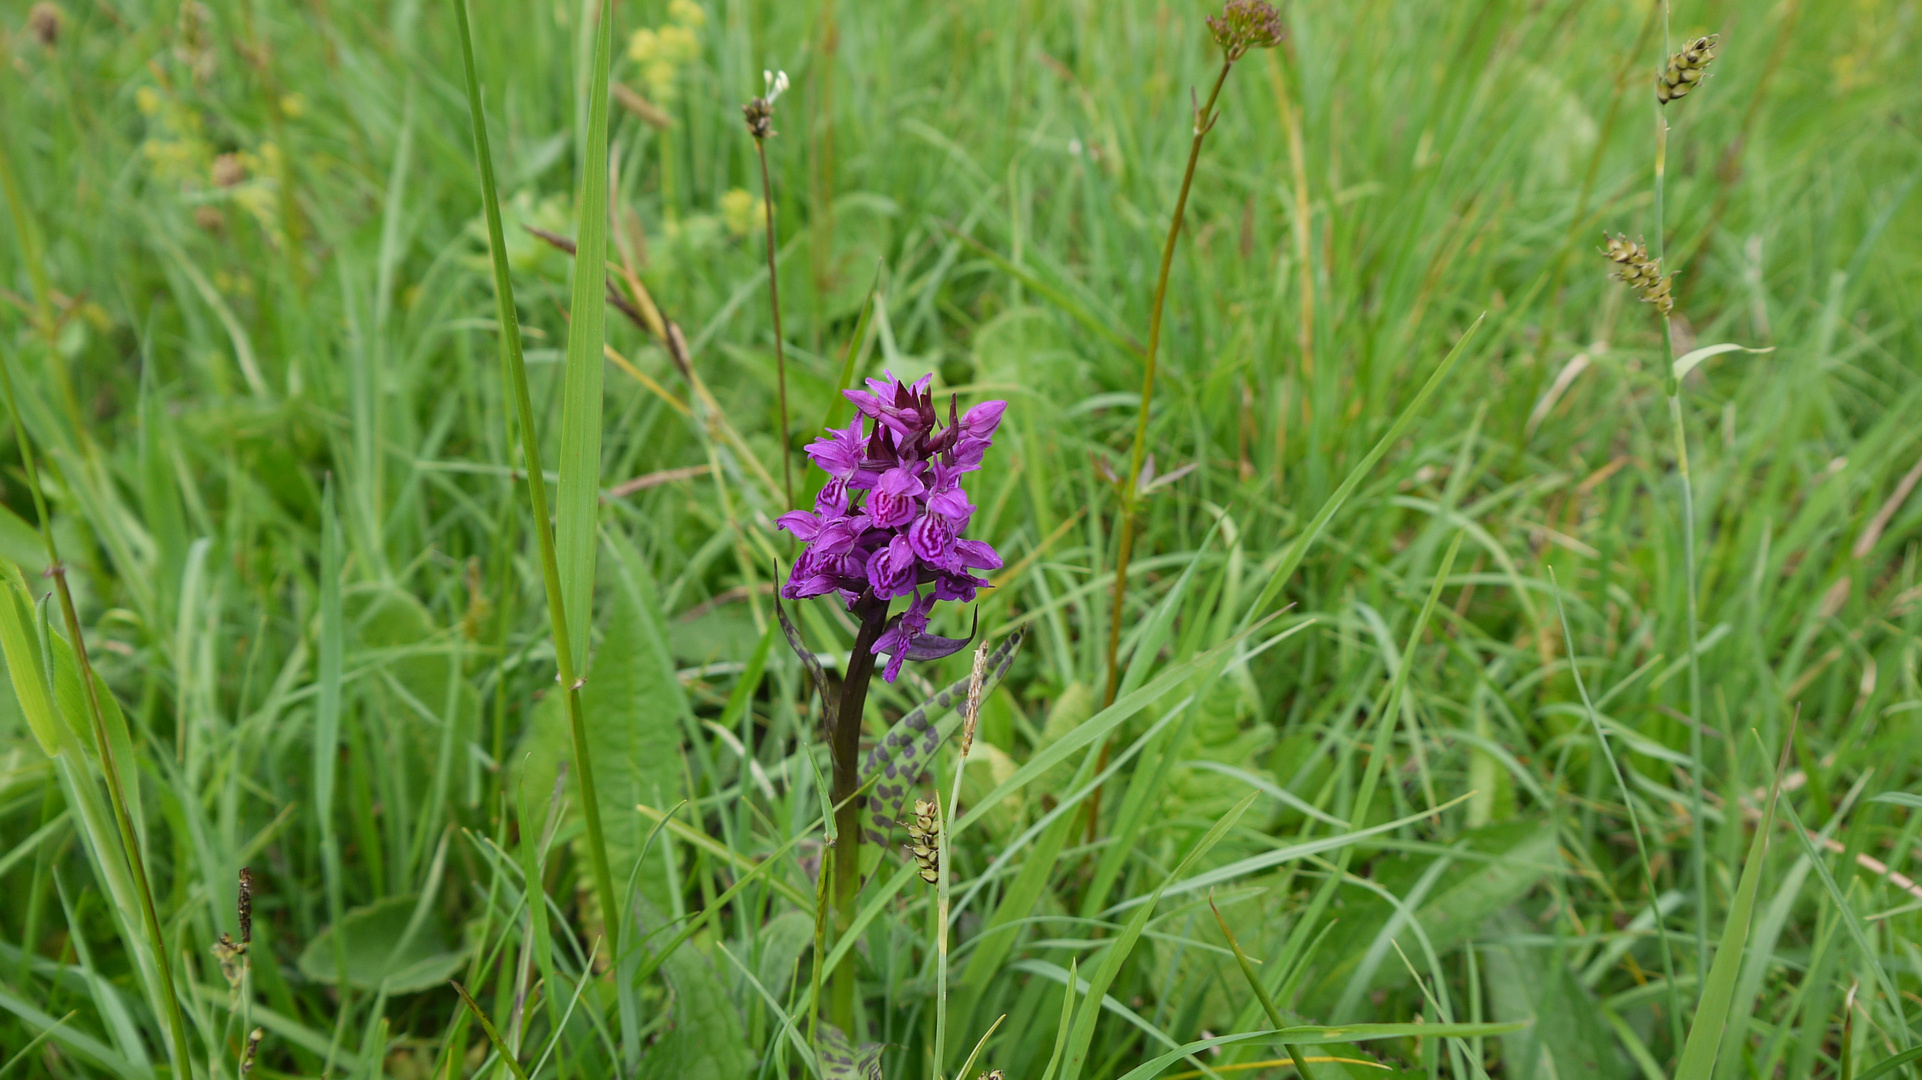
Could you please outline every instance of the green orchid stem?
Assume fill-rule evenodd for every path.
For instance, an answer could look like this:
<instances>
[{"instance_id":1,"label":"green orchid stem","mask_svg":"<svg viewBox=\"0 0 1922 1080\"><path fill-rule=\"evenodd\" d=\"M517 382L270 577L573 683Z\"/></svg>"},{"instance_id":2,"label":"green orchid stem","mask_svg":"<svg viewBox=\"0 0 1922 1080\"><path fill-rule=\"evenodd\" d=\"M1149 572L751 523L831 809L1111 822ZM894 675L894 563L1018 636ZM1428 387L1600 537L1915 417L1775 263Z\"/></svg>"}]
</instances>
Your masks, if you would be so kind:
<instances>
[{"instance_id":1,"label":"green orchid stem","mask_svg":"<svg viewBox=\"0 0 1922 1080\"><path fill-rule=\"evenodd\" d=\"M872 600L855 612L862 618L846 667L838 707L829 732L832 770L831 797L835 805L836 849L833 860L833 907L837 940L846 934L854 918L860 887L860 846L862 838L858 800L853 798L859 787L859 742L863 710L875 664L873 649L887 620L887 603ZM850 949L832 974L830 1020L853 1039L856 989L856 956Z\"/></svg>"}]
</instances>

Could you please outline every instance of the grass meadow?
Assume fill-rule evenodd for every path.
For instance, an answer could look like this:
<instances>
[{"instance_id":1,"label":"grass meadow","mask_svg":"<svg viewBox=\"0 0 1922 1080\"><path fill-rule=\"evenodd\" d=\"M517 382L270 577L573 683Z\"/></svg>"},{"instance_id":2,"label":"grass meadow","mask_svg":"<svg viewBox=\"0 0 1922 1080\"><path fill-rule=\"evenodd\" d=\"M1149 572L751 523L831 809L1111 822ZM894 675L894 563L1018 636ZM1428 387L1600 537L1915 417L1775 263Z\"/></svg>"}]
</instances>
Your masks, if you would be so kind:
<instances>
[{"instance_id":1,"label":"grass meadow","mask_svg":"<svg viewBox=\"0 0 1922 1080\"><path fill-rule=\"evenodd\" d=\"M1922 423L1922 6L1893 0L1294 0L1229 68L1193 0L633 0L620 4L435 0L0 0L0 350L8 409L0 453L0 1077L143 1078L1146 1080L1152 1077L1895 1078L1922 1076ZM931 632L983 642L867 686L869 625L832 598L778 599L801 545L773 522L823 489L803 445L857 415L838 391L885 372L1007 411L966 494L1002 562L975 603L938 606ZM871 820L895 784L931 804L910 833ZM1713 54L1672 69L1687 95L1656 103L1665 63L1711 33ZM786 79L758 141L741 106L776 89Z\"/></svg>"}]
</instances>

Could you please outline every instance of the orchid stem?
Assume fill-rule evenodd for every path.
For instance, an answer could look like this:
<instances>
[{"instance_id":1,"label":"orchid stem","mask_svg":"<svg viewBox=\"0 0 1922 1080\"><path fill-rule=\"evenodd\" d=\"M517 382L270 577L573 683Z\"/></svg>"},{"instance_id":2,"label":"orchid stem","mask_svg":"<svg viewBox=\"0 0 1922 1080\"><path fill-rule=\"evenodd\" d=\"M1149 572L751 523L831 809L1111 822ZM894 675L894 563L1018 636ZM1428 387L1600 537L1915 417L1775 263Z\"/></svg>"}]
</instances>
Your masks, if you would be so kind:
<instances>
[{"instance_id":1,"label":"orchid stem","mask_svg":"<svg viewBox=\"0 0 1922 1080\"><path fill-rule=\"evenodd\" d=\"M835 805L836 848L833 861L834 919L837 939L847 933L853 920L860 887L860 846L862 838L859 801L853 797L859 786L859 743L861 720L875 662L873 648L887 621L887 604L882 600L860 611L861 621L846 667L838 708L829 732L832 767L831 797ZM830 1017L833 1023L852 1038L855 1008L856 957L851 949L832 973Z\"/></svg>"}]
</instances>

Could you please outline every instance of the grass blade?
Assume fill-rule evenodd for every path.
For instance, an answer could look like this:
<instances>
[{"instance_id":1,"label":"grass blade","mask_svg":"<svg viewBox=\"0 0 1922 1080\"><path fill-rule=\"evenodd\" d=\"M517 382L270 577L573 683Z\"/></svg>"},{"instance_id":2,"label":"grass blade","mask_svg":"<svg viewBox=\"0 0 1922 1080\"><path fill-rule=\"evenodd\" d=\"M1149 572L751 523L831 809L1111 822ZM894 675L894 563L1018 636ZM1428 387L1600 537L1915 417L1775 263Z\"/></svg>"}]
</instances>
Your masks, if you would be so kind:
<instances>
[{"instance_id":1,"label":"grass blade","mask_svg":"<svg viewBox=\"0 0 1922 1080\"><path fill-rule=\"evenodd\" d=\"M564 577L548 513L538 438L524 360L465 0L456 0L456 8L472 130L481 183L502 349L503 381L514 398L534 529L539 548L559 675L566 696L573 753L583 795L582 807L596 892L604 912L620 912L608 863L580 701L575 626L584 647L593 576L595 532L598 499L600 367L606 266L601 258L576 259L574 321L569 337L568 387L581 382L564 405L562 492L579 498L580 473L587 468L586 444L591 440L593 472L585 509L561 510L561 522L576 549ZM581 244L598 253L606 247L606 90L612 19L603 19L596 39L595 70L596 103L590 111L590 135L599 131L598 151L591 149L582 191ZM570 484L568 415L580 422L581 404L592 392L592 433L576 433ZM611 955L618 956L618 917L605 920ZM581 593L578 617L570 622L566 598L570 588ZM592 342L591 364L573 357ZM579 300L582 287L594 285L586 303ZM591 365L593 374L579 374Z\"/></svg>"},{"instance_id":2,"label":"grass blade","mask_svg":"<svg viewBox=\"0 0 1922 1080\"><path fill-rule=\"evenodd\" d=\"M1740 969L1747 935L1754 910L1775 810L1794 737L1793 729L1785 739L1761 820L1749 849L1730 911L1673 1080L1711 1080Z\"/></svg>"}]
</instances>

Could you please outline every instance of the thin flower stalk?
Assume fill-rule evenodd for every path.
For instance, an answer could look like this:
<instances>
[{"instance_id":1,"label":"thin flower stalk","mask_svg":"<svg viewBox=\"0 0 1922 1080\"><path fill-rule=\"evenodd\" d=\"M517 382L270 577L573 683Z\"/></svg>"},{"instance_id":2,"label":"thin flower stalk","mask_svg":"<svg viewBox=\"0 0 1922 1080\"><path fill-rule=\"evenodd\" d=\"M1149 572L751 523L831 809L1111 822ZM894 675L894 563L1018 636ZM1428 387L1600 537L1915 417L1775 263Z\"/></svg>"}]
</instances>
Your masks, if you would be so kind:
<instances>
[{"instance_id":1,"label":"thin flower stalk","mask_svg":"<svg viewBox=\"0 0 1922 1080\"><path fill-rule=\"evenodd\" d=\"M1007 406L1004 401L983 402L961 414L951 398L946 426L939 423L927 375L910 386L887 374L884 380L867 379L868 390L842 391L858 412L846 429L833 428L805 448L811 461L829 475L811 510L793 510L775 523L803 543L780 594L791 600L834 594L859 624L837 701L827 707L836 843L833 860L834 919L838 935L849 931L860 885L859 742L864 705L878 657L888 656L882 678L894 682L906 661L938 660L968 646L969 640L940 637L927 632L932 611L938 601L970 602L988 582L973 571L1000 569L1003 561L992 546L964 535L976 509L961 485L964 476L979 469ZM843 1031L853 1030L855 973L852 953L832 974L830 1020ZM889 607L895 599L907 599L907 609L890 617ZM791 634L804 663L814 662Z\"/></svg>"},{"instance_id":2,"label":"thin flower stalk","mask_svg":"<svg viewBox=\"0 0 1922 1080\"><path fill-rule=\"evenodd\" d=\"M1664 341L1664 389L1677 462L1683 535L1684 599L1689 708L1690 786L1690 865L1696 905L1696 938L1698 970L1708 970L1708 912L1709 888L1706 852L1704 790L1706 771L1703 743L1698 602L1699 574L1696 559L1695 514L1690 467L1673 332L1673 273L1664 273L1666 170L1669 135L1667 108L1700 85L1720 39L1716 34L1695 38L1680 52L1669 51L1669 4L1664 0L1662 7L1665 67L1655 80L1655 128L1653 174L1653 228L1649 244L1632 243L1622 236L1607 239L1602 254L1618 267L1613 277L1636 290L1641 299L1657 307Z\"/></svg>"},{"instance_id":3,"label":"thin flower stalk","mask_svg":"<svg viewBox=\"0 0 1922 1080\"><path fill-rule=\"evenodd\" d=\"M743 106L744 119L755 146L761 174L770 306L775 346L779 419L779 440L786 506L795 507L791 457L788 440L790 430L784 345L779 296L770 172L765 147L765 140L775 134L772 128L773 105L789 84L786 72L764 72L765 93Z\"/></svg>"},{"instance_id":4,"label":"thin flower stalk","mask_svg":"<svg viewBox=\"0 0 1922 1080\"><path fill-rule=\"evenodd\" d=\"M1230 0L1220 16L1206 19L1216 44L1223 50L1223 61L1205 102L1193 110L1193 135L1184 173L1162 251L1152 305L1141 390L1127 476L1121 485L1116 558L1110 609L1109 638L1106 651L1107 682L1102 706L1111 705L1119 688L1120 674L1117 662L1129 570L1135 540L1141 475L1146 455L1147 434L1158 365L1159 346L1172 263L1203 142L1219 117L1215 107L1223 85L1234 65L1249 49L1273 47L1282 38L1279 16L1273 7L1261 0Z\"/></svg>"}]
</instances>

